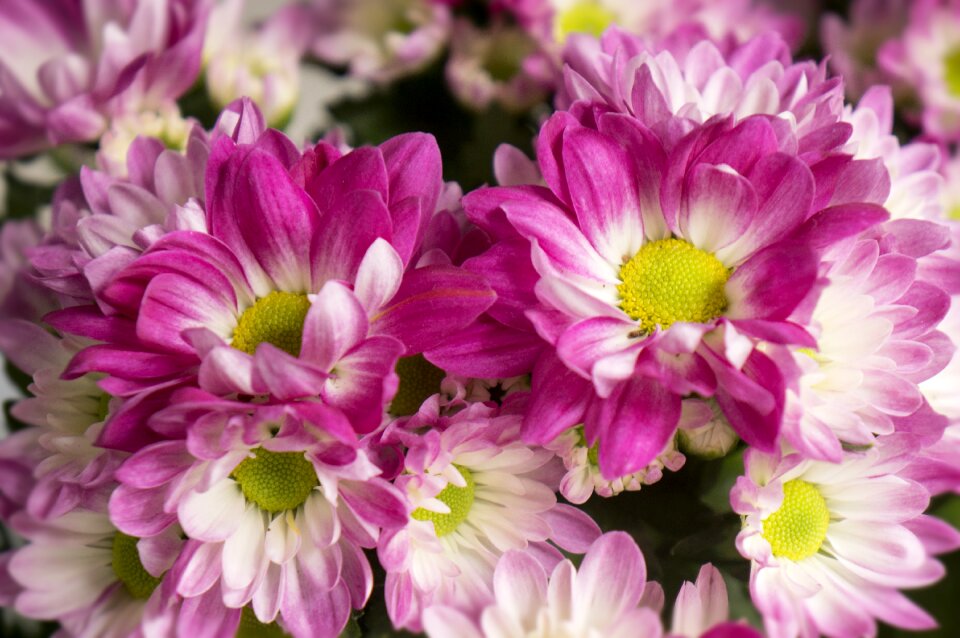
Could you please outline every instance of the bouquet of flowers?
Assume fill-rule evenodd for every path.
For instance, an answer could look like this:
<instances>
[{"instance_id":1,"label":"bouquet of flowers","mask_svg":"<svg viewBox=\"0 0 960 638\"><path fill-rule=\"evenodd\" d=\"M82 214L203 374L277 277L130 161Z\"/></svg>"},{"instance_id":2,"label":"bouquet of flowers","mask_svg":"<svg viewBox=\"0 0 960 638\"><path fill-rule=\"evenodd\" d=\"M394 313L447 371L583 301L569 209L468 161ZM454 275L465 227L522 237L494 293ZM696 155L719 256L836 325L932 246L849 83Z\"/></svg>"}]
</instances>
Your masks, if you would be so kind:
<instances>
[{"instance_id":1,"label":"bouquet of flowers","mask_svg":"<svg viewBox=\"0 0 960 638\"><path fill-rule=\"evenodd\" d=\"M830 4L742 0L321 0L243 5L242 0L0 0L0 141L4 214L0 228L0 349L7 362L6 436L0 441L0 592L4 635L168 638L427 636L434 638L853 638L941 628L943 637L960 634L955 579L915 595L945 577L960 531L960 155L960 1L859 0Z\"/></svg>"}]
</instances>

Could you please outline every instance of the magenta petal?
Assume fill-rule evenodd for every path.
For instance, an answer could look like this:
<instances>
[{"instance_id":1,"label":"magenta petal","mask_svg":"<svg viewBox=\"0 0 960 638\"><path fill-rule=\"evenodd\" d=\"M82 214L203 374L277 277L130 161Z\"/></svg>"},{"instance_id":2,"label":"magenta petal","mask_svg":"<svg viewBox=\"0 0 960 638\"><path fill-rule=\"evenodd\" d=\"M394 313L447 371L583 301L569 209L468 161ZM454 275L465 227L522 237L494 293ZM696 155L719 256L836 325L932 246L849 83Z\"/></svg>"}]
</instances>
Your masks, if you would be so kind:
<instances>
[{"instance_id":1,"label":"magenta petal","mask_svg":"<svg viewBox=\"0 0 960 638\"><path fill-rule=\"evenodd\" d=\"M791 240L808 246L814 250L822 250L843 239L857 235L869 228L877 225L889 218L889 213L882 207L872 204L846 204L825 209L814 214L791 235Z\"/></svg>"},{"instance_id":2,"label":"magenta petal","mask_svg":"<svg viewBox=\"0 0 960 638\"><path fill-rule=\"evenodd\" d=\"M345 353L358 344L366 337L369 325L366 314L353 292L339 282L331 281L326 283L313 300L304 323L301 357L324 370L330 370Z\"/></svg>"},{"instance_id":3,"label":"magenta petal","mask_svg":"<svg viewBox=\"0 0 960 638\"><path fill-rule=\"evenodd\" d=\"M188 469L194 460L182 441L168 441L152 445L126 460L116 473L117 480L133 488L147 489L158 487L172 480L180 473Z\"/></svg>"},{"instance_id":4,"label":"magenta petal","mask_svg":"<svg viewBox=\"0 0 960 638\"><path fill-rule=\"evenodd\" d=\"M390 182L389 204L392 210L394 204L409 198L415 198L421 201L421 209L427 217L435 210L443 186L441 153L435 139L432 135L424 133L408 133L394 137L380 145Z\"/></svg>"},{"instance_id":5,"label":"magenta petal","mask_svg":"<svg viewBox=\"0 0 960 638\"><path fill-rule=\"evenodd\" d=\"M561 155L565 130L569 128L580 128L579 122L569 113L562 111L553 114L541 127L536 142L536 158L546 183L557 197L565 203L570 204L570 196L563 174Z\"/></svg>"},{"instance_id":6,"label":"magenta petal","mask_svg":"<svg viewBox=\"0 0 960 638\"><path fill-rule=\"evenodd\" d=\"M312 288L315 289L330 279L340 279L353 283L362 259L375 240L382 237L390 240L392 233L392 225L389 212L380 195L372 191L366 190L348 193L335 200L335 207L320 220L310 251Z\"/></svg>"},{"instance_id":7,"label":"magenta petal","mask_svg":"<svg viewBox=\"0 0 960 638\"><path fill-rule=\"evenodd\" d=\"M333 162L318 174L309 178L305 186L306 191L316 203L322 215L339 214L335 203L342 197L357 190L370 190L379 195L382 201L386 202L389 195L388 177L382 154L377 149L367 147L356 149Z\"/></svg>"},{"instance_id":8,"label":"magenta petal","mask_svg":"<svg viewBox=\"0 0 960 638\"><path fill-rule=\"evenodd\" d=\"M263 269L281 289L292 291L305 291L309 285L307 264L310 257L309 238L314 237L318 229L318 216L314 203L291 179L276 157L255 149L245 159L239 173L233 198L236 203L237 225L246 244Z\"/></svg>"},{"instance_id":9,"label":"magenta petal","mask_svg":"<svg viewBox=\"0 0 960 638\"><path fill-rule=\"evenodd\" d=\"M627 611L636 607L646 584L646 566L642 553L633 538L627 533L618 531L605 534L595 542L586 555L578 571L574 587L574 599L600 618L619 618Z\"/></svg>"},{"instance_id":10,"label":"magenta petal","mask_svg":"<svg viewBox=\"0 0 960 638\"><path fill-rule=\"evenodd\" d=\"M392 336L402 341L406 348L406 354L422 352L433 347L445 338L465 328L495 302L495 294L482 277L462 269L449 266L429 266L408 272L391 304L371 319L372 333Z\"/></svg>"},{"instance_id":11,"label":"magenta petal","mask_svg":"<svg viewBox=\"0 0 960 638\"><path fill-rule=\"evenodd\" d=\"M193 328L209 328L222 331L234 322L237 312L236 297L224 278L221 283L214 280L205 285L193 279L173 274L161 274L151 280L144 293L137 322L137 334L144 342L178 353L189 355L194 352L193 347L182 336L183 331Z\"/></svg>"},{"instance_id":12,"label":"magenta petal","mask_svg":"<svg viewBox=\"0 0 960 638\"><path fill-rule=\"evenodd\" d=\"M736 269L728 281L725 288L729 304L726 316L732 319L758 319L779 320L786 319L809 292L817 278L817 261L815 255L805 246L791 242L774 245L754 255L744 264Z\"/></svg>"},{"instance_id":13,"label":"magenta petal","mask_svg":"<svg viewBox=\"0 0 960 638\"><path fill-rule=\"evenodd\" d=\"M637 190L639 179L634 165L623 148L605 135L586 128L571 128L564 133L563 148L564 174L573 207L577 215L580 228L600 255L612 263L618 263L626 256L635 254L643 243L643 224Z\"/></svg>"},{"instance_id":14,"label":"magenta petal","mask_svg":"<svg viewBox=\"0 0 960 638\"><path fill-rule=\"evenodd\" d=\"M599 439L599 465L605 479L613 480L644 468L662 451L676 430L681 410L681 397L667 390L655 380L643 377L635 377L617 387L608 399L595 401L587 415L586 427L588 436L594 431Z\"/></svg>"},{"instance_id":15,"label":"magenta petal","mask_svg":"<svg viewBox=\"0 0 960 638\"><path fill-rule=\"evenodd\" d=\"M489 315L498 321L517 328L529 328L530 324L524 313L528 309L539 305L533 289L539 277L531 262L529 242L521 238L513 238L498 242L482 254L465 261L463 267L485 277L497 294L497 301L488 311Z\"/></svg>"},{"instance_id":16,"label":"magenta petal","mask_svg":"<svg viewBox=\"0 0 960 638\"><path fill-rule=\"evenodd\" d=\"M323 398L328 404L341 410L346 414L355 430L365 433L372 431L380 424L387 402L396 391L397 379L394 370L397 360L403 351L403 345L394 338L383 336L375 336L369 338L338 361L332 371L332 378L323 388Z\"/></svg>"},{"instance_id":17,"label":"magenta petal","mask_svg":"<svg viewBox=\"0 0 960 638\"><path fill-rule=\"evenodd\" d=\"M627 351L637 341L630 336L636 329L636 324L630 321L607 317L596 317L579 321L563 332L556 344L558 357L569 367L588 379L593 373L595 365L603 359ZM633 372L631 368L627 376Z\"/></svg>"},{"instance_id":18,"label":"magenta petal","mask_svg":"<svg viewBox=\"0 0 960 638\"><path fill-rule=\"evenodd\" d=\"M262 392L268 393L281 401L310 397L319 394L328 378L326 372L306 361L301 360L267 342L259 345L253 357L252 386Z\"/></svg>"},{"instance_id":19,"label":"magenta petal","mask_svg":"<svg viewBox=\"0 0 960 638\"><path fill-rule=\"evenodd\" d=\"M552 351L545 351L535 365L532 378L531 404L524 418L522 429L522 436L525 441L542 445L550 442L566 430L582 422L587 405L594 395L592 387L589 382L568 369L556 356Z\"/></svg>"},{"instance_id":20,"label":"magenta petal","mask_svg":"<svg viewBox=\"0 0 960 638\"><path fill-rule=\"evenodd\" d=\"M360 520L379 528L391 529L403 527L409 521L408 507L405 499L395 487L382 479L371 479L366 482L344 481L339 483L339 495Z\"/></svg>"},{"instance_id":21,"label":"magenta petal","mask_svg":"<svg viewBox=\"0 0 960 638\"><path fill-rule=\"evenodd\" d=\"M542 515L551 528L551 540L564 550L573 553L580 554L586 552L602 533L596 522L580 509L560 503Z\"/></svg>"},{"instance_id":22,"label":"magenta petal","mask_svg":"<svg viewBox=\"0 0 960 638\"><path fill-rule=\"evenodd\" d=\"M142 490L121 484L114 491L110 500L110 519L123 532L133 536L142 537L155 536L163 531L177 520L176 513L167 513L163 511L163 502L165 495L164 490L150 489Z\"/></svg>"},{"instance_id":23,"label":"magenta petal","mask_svg":"<svg viewBox=\"0 0 960 638\"><path fill-rule=\"evenodd\" d=\"M530 373L545 344L535 333L511 328L481 316L477 321L425 352L426 359L450 373L477 378L505 378Z\"/></svg>"},{"instance_id":24,"label":"magenta petal","mask_svg":"<svg viewBox=\"0 0 960 638\"><path fill-rule=\"evenodd\" d=\"M323 587L314 574L313 570L299 557L284 565L283 573L284 585L284 594L281 605L281 615L286 630L294 636L302 637L313 636L320 638L337 638L350 617L351 597L348 587L340 580L332 589Z\"/></svg>"},{"instance_id":25,"label":"magenta petal","mask_svg":"<svg viewBox=\"0 0 960 638\"><path fill-rule=\"evenodd\" d=\"M746 443L763 451L771 452L775 450L780 429L784 402L785 384L781 372L771 359L755 349L749 356L742 369L743 375L752 382L761 386L773 397L774 409L763 414L755 408L755 403L736 399L730 392L730 388L722 383L715 394L715 398L735 431L743 438Z\"/></svg>"},{"instance_id":26,"label":"magenta petal","mask_svg":"<svg viewBox=\"0 0 960 638\"><path fill-rule=\"evenodd\" d=\"M679 228L684 238L700 249L712 253L731 244L743 235L757 214L757 195L749 181L739 175L712 165L699 165L694 167L687 178L678 219Z\"/></svg>"}]
</instances>

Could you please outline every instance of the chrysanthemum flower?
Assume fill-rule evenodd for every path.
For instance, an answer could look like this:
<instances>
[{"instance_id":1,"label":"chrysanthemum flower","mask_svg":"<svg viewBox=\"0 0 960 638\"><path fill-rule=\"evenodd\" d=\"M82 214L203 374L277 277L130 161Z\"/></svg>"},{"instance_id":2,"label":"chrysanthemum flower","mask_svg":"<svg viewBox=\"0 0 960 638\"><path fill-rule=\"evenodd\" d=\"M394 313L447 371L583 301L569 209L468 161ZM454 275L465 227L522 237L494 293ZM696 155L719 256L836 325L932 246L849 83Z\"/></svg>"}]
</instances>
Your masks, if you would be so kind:
<instances>
[{"instance_id":1,"label":"chrysanthemum flower","mask_svg":"<svg viewBox=\"0 0 960 638\"><path fill-rule=\"evenodd\" d=\"M706 39L733 44L740 43L759 33L777 32L794 46L800 42L804 27L798 17L778 13L764 3L751 0L734 0L722 3L714 3L701 0L683 0L672 3L636 2L629 0L501 0L501 4L511 9L526 28L547 43L563 44L572 34L586 34L597 38L611 25L654 41Z\"/></svg>"},{"instance_id":2,"label":"chrysanthemum flower","mask_svg":"<svg viewBox=\"0 0 960 638\"><path fill-rule=\"evenodd\" d=\"M169 231L142 252L118 245L100 256L97 269L85 269L101 310L89 306L67 309L48 318L59 329L107 342L84 350L72 361L68 377L96 370L110 375L100 385L114 396L129 397L104 428L103 444L132 450L150 438L142 422L177 385L196 385L217 395L269 395L279 402L315 396L346 411L357 431L368 432L380 425L384 406L395 390L394 362L400 354L414 354L469 324L494 298L482 277L450 265L413 264L441 192L440 156L433 138L419 133L397 137L378 148L361 148L344 154L324 142L302 154L277 131L266 131L249 144L222 135L214 144L206 172L205 212L202 229Z\"/></svg>"},{"instance_id":3,"label":"chrysanthemum flower","mask_svg":"<svg viewBox=\"0 0 960 638\"><path fill-rule=\"evenodd\" d=\"M581 504L587 501L593 493L606 497L614 496L624 491L638 491L645 485L656 483L662 478L664 468L674 471L680 470L685 461L684 455L677 450L674 438L668 441L663 451L645 467L627 475L610 479L604 477L599 467L597 445L588 445L585 439L582 426L577 426L565 432L544 447L554 452L561 458L567 471L560 483L559 490L568 501L575 504Z\"/></svg>"},{"instance_id":4,"label":"chrysanthemum flower","mask_svg":"<svg viewBox=\"0 0 960 638\"><path fill-rule=\"evenodd\" d=\"M26 617L58 621L69 635L86 638L123 638L143 635L140 624L147 606L158 602L161 577L170 567L182 542L177 528L155 538L137 539L118 531L105 512L78 509L42 522L23 513L12 518L11 526L29 542L14 552L8 566L10 573L22 589L16 596L14 608Z\"/></svg>"},{"instance_id":5,"label":"chrysanthemum flower","mask_svg":"<svg viewBox=\"0 0 960 638\"><path fill-rule=\"evenodd\" d=\"M955 0L919 0L910 4L907 26L900 37L887 41L876 55L879 65L893 80L909 91L912 103L917 105L912 114L922 125L925 133L932 137L946 141L960 140L960 54L956 34L960 26L960 4Z\"/></svg>"},{"instance_id":6,"label":"chrysanthemum flower","mask_svg":"<svg viewBox=\"0 0 960 638\"><path fill-rule=\"evenodd\" d=\"M316 33L312 47L313 53L321 60L331 65L348 66L351 75L379 83L385 83L420 70L440 55L450 36L452 21L450 8L442 2L431 0L313 0L312 5L316 13Z\"/></svg>"},{"instance_id":7,"label":"chrysanthemum flower","mask_svg":"<svg viewBox=\"0 0 960 638\"><path fill-rule=\"evenodd\" d=\"M134 454L116 473L121 484L110 499L111 517L122 531L140 537L154 537L178 523L188 539L170 574L177 596L188 599L205 595L212 587L222 595L222 605L236 609L250 604L259 622L270 624L280 617L284 628L296 637L340 635L352 608L361 609L371 593L372 575L362 548L375 546L382 527L395 528L405 523L408 509L399 491L379 476L381 472L355 444L352 429L343 417L317 403L299 403L296 407L255 409L248 404L224 401L189 390L175 405L159 417L169 429L189 425L185 439L154 443Z\"/></svg>"},{"instance_id":8,"label":"chrysanthemum flower","mask_svg":"<svg viewBox=\"0 0 960 638\"><path fill-rule=\"evenodd\" d=\"M424 614L424 624L428 635L437 638L456 635L465 638L495 637L500 638L540 637L547 638L574 636L585 638L640 636L658 638L663 635L663 628L654 610L638 606L646 583L647 568L636 542L623 532L609 532L593 542L578 570L568 559L561 560L547 577L547 570L534 556L517 550L507 552L497 565L493 580L494 601L484 608L478 623L454 607L439 605L428 608Z\"/></svg>"},{"instance_id":9,"label":"chrysanthemum flower","mask_svg":"<svg viewBox=\"0 0 960 638\"><path fill-rule=\"evenodd\" d=\"M930 498L923 486L898 476L915 450L900 437L887 437L867 453L846 453L841 464L804 460L798 453L781 458L749 450L746 457L746 476L740 477L730 496L733 509L743 516L744 526L736 541L741 554L752 561L751 594L771 638L824 635L841 638L875 634L877 620L915 631L935 627L935 621L898 590L931 584L943 575L943 566L930 556L960 546L960 535L941 522L923 515Z\"/></svg>"},{"instance_id":10,"label":"chrysanthemum flower","mask_svg":"<svg viewBox=\"0 0 960 638\"><path fill-rule=\"evenodd\" d=\"M278 10L265 22L251 32L243 22L244 0L231 0L220 4L212 9L204 45L204 74L207 90L217 108L223 108L235 100L245 96L251 98L262 111L268 126L282 129L292 116L300 94L299 63L310 38L310 16L306 7L301 5L289 5Z\"/></svg>"},{"instance_id":11,"label":"chrysanthemum flower","mask_svg":"<svg viewBox=\"0 0 960 638\"><path fill-rule=\"evenodd\" d=\"M526 550L550 567L563 556L546 541L552 541L567 551L583 552L600 532L585 513L557 502L555 493L558 469L551 452L527 446L518 440L520 417L508 414L500 415L491 407L475 404L447 419L442 430L415 417L390 432L409 447L405 461L405 471L395 482L404 491L413 511L405 528L384 533L377 550L387 574L386 587L387 609L395 626L420 630L423 610L432 605L445 605L470 613L478 610L490 600L494 569L500 556L509 549Z\"/></svg>"},{"instance_id":12,"label":"chrysanthemum flower","mask_svg":"<svg viewBox=\"0 0 960 638\"><path fill-rule=\"evenodd\" d=\"M552 58L541 50L539 44L520 28L497 21L485 28L479 28L461 19L454 26L450 55L445 70L447 81L454 96L469 108L483 110L493 103L512 111L522 111L544 100L556 81L558 75Z\"/></svg>"},{"instance_id":13,"label":"chrysanthemum flower","mask_svg":"<svg viewBox=\"0 0 960 638\"><path fill-rule=\"evenodd\" d=\"M825 283L806 322L817 341L816 349L802 348L792 352L795 375L788 384L783 432L787 441L807 457L840 462L843 456L841 443L857 446L872 446L875 436L917 428L909 420L915 414L923 420L925 401L918 384L939 373L955 349L946 334L936 329L950 305L949 295L919 278L917 260L905 255L886 251L883 246L908 241L896 229L880 241L865 238L839 245L825 256L832 263L824 269ZM780 368L787 370L793 366L779 359Z\"/></svg>"},{"instance_id":14,"label":"chrysanthemum flower","mask_svg":"<svg viewBox=\"0 0 960 638\"><path fill-rule=\"evenodd\" d=\"M829 55L829 64L834 73L843 77L847 95L852 99L858 99L872 86L885 83L886 76L877 66L877 54L881 46L889 39L899 35L907 22L909 10L912 0L853 0L849 6L849 24L836 14L825 14L820 21L820 35L825 52Z\"/></svg>"},{"instance_id":15,"label":"chrysanthemum flower","mask_svg":"<svg viewBox=\"0 0 960 638\"><path fill-rule=\"evenodd\" d=\"M87 343L74 339L58 339L38 325L24 321L0 321L0 351L22 371L33 378L28 390L34 395L16 402L11 409L11 415L33 427L22 432L19 438L10 437L0 441L0 447L14 455L24 453L21 439L28 435L32 440L27 456L36 460L33 483L25 506L32 516L43 519L60 516L78 507L89 509L104 508L113 484L113 474L125 455L96 447L95 443L109 410L109 398L97 385L92 374L68 382L59 378L72 358ZM18 482L9 477L10 486Z\"/></svg>"},{"instance_id":16,"label":"chrysanthemum flower","mask_svg":"<svg viewBox=\"0 0 960 638\"><path fill-rule=\"evenodd\" d=\"M114 118L159 109L173 102L191 86L199 73L207 4L201 0L136 1L105 8L95 1L20 2L12 0L0 3L0 66L3 70L0 89L0 158L23 156L60 143L97 140Z\"/></svg>"}]
</instances>

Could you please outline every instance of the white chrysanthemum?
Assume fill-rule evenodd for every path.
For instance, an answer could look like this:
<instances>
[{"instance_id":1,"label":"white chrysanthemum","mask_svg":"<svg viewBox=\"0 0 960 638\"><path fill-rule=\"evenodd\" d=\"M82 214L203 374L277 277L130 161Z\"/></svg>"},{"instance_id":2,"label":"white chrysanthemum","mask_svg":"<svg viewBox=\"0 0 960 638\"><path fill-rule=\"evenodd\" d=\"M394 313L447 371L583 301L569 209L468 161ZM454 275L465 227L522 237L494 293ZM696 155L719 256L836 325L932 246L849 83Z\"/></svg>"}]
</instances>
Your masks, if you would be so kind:
<instances>
[{"instance_id":1,"label":"white chrysanthemum","mask_svg":"<svg viewBox=\"0 0 960 638\"><path fill-rule=\"evenodd\" d=\"M877 619L908 629L919 630L935 627L933 619L897 590L927 585L942 577L944 567L930 556L934 547L943 552L947 543L926 543L942 532L942 524L922 515L930 498L922 486L895 474L909 461L912 450L896 437L887 437L882 444L863 454L845 454L842 465L808 460L796 454L781 459L749 450L745 459L747 475L740 477L731 493L732 508L743 516L743 528L736 541L741 554L752 561L751 593L770 638L824 635L841 638L875 635Z\"/></svg>"},{"instance_id":2,"label":"white chrysanthemum","mask_svg":"<svg viewBox=\"0 0 960 638\"><path fill-rule=\"evenodd\" d=\"M170 567L180 544L178 529L154 539L138 539L119 532L104 513L81 510L74 510L58 518L45 521L36 520L23 513L13 517L12 526L30 542L15 553L9 564L10 573L23 588L14 602L17 611L31 618L58 620L70 635L80 638L124 638L139 635L139 625L149 599L159 595L160 576Z\"/></svg>"},{"instance_id":3,"label":"white chrysanthemum","mask_svg":"<svg viewBox=\"0 0 960 638\"><path fill-rule=\"evenodd\" d=\"M494 568L501 554L512 549L528 549L546 561L560 560L561 554L545 542L551 539L570 551L583 551L600 531L585 514L556 502L555 490L557 471L552 453L544 449L530 447L519 441L519 416L491 417L492 409L479 403L454 416L452 424L442 432L431 430L421 438L409 433L417 426L415 420L396 433L410 448L406 457L406 473L397 478L397 485L406 493L413 511L405 529L383 535L377 552L386 572L387 608L395 626L420 630L422 610L431 605L442 604L464 610L477 610L489 601Z\"/></svg>"}]
</instances>

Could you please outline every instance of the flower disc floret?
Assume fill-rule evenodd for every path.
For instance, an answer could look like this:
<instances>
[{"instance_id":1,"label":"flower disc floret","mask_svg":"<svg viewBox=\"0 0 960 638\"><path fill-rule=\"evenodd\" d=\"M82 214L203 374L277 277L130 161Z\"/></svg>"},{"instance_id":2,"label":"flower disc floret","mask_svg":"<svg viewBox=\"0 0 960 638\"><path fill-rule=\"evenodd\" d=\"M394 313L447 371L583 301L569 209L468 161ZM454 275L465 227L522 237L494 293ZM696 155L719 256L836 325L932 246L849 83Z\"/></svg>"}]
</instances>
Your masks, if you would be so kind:
<instances>
[{"instance_id":1,"label":"flower disc floret","mask_svg":"<svg viewBox=\"0 0 960 638\"><path fill-rule=\"evenodd\" d=\"M665 329L677 321L706 323L718 317L726 310L727 302L724 287L731 273L715 255L699 249L682 239L669 238L645 244L620 270L618 290L621 302L620 307L633 319L639 322L641 330L646 333L652 332L657 325Z\"/></svg>"},{"instance_id":2,"label":"flower disc floret","mask_svg":"<svg viewBox=\"0 0 960 638\"><path fill-rule=\"evenodd\" d=\"M572 33L584 33L599 37L615 21L618 16L594 0L579 1L556 17L556 31L555 36L558 41L562 42Z\"/></svg>"},{"instance_id":3,"label":"flower disc floret","mask_svg":"<svg viewBox=\"0 0 960 638\"><path fill-rule=\"evenodd\" d=\"M138 538L123 533L118 531L114 536L112 546L112 567L116 576L124 585L132 597L139 599L147 599L160 583L160 579L153 576L142 565L137 547Z\"/></svg>"},{"instance_id":4,"label":"flower disc floret","mask_svg":"<svg viewBox=\"0 0 960 638\"><path fill-rule=\"evenodd\" d=\"M826 537L830 519L830 515L825 499L816 486L803 480L792 480L783 485L784 495L783 502L779 509L762 521L763 536L770 544L773 555L799 561L815 554L820 548Z\"/></svg>"},{"instance_id":5,"label":"flower disc floret","mask_svg":"<svg viewBox=\"0 0 960 638\"><path fill-rule=\"evenodd\" d=\"M450 508L450 513L444 514L421 508L414 510L411 515L413 519L421 521L432 521L435 529L436 535L440 537L450 534L466 519L473 505L475 498L475 481L470 471L464 467L455 464L456 469L460 472L466 483L462 488L453 484L449 484L435 497Z\"/></svg>"},{"instance_id":6,"label":"flower disc floret","mask_svg":"<svg viewBox=\"0 0 960 638\"><path fill-rule=\"evenodd\" d=\"M442 382L445 376L444 371L426 360L423 355L417 355L400 358L395 367L399 380L397 392L388 409L389 414L396 416L408 416L416 413L426 399L440 391Z\"/></svg>"},{"instance_id":7,"label":"flower disc floret","mask_svg":"<svg viewBox=\"0 0 960 638\"><path fill-rule=\"evenodd\" d=\"M944 69L944 81L949 92L954 96L960 97L960 46L949 52L943 59Z\"/></svg>"},{"instance_id":8,"label":"flower disc floret","mask_svg":"<svg viewBox=\"0 0 960 638\"><path fill-rule=\"evenodd\" d=\"M304 503L311 492L319 483L313 465L299 452L274 452L261 448L257 448L253 450L255 456L244 460L235 468L232 474L247 500L256 504L264 510L273 513L295 509Z\"/></svg>"},{"instance_id":9,"label":"flower disc floret","mask_svg":"<svg viewBox=\"0 0 960 638\"><path fill-rule=\"evenodd\" d=\"M294 356L298 356L300 352L304 322L311 303L306 295L277 291L273 291L266 296L257 300L255 304L244 311L240 317L233 336L232 347L252 355L261 343L270 343Z\"/></svg>"}]
</instances>

